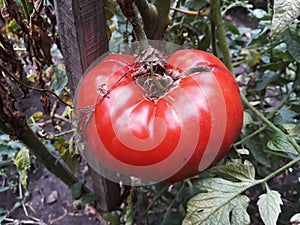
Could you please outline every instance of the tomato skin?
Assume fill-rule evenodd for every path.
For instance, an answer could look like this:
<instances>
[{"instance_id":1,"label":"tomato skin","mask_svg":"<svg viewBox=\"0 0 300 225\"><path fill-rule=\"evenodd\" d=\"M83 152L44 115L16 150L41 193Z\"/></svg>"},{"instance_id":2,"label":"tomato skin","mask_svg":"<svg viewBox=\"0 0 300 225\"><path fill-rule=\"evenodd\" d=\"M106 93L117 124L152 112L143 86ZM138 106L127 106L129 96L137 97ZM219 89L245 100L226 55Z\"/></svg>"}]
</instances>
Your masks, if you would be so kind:
<instances>
[{"instance_id":1,"label":"tomato skin","mask_svg":"<svg viewBox=\"0 0 300 225\"><path fill-rule=\"evenodd\" d=\"M178 50L167 59L167 69L177 70L179 73L193 71L189 75L182 78L178 81L178 86L157 101L153 101L145 97L144 91L139 87L131 76L134 64L134 57L130 55L115 54L105 58L91 70L87 74L80 85L77 97L77 108L83 108L94 105L95 111L88 124L81 123L90 151L101 164L112 170L126 175L139 177L145 180L154 181L169 181L174 182L195 175L211 166L222 158L240 134L243 120L243 109L237 84L233 76L219 59L208 53L198 50ZM99 89L104 83L110 91L106 97L98 95ZM196 72L190 69L202 67L210 69ZM115 84L121 76L125 77Z\"/></svg>"}]
</instances>

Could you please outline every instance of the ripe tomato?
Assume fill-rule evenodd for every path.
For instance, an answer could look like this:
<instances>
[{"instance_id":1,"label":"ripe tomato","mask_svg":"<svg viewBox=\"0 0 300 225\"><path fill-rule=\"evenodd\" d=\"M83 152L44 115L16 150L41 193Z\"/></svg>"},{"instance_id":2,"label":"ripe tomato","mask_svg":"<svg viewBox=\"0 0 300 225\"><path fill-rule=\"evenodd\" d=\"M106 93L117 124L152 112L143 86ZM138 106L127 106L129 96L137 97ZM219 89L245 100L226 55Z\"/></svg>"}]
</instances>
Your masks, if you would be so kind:
<instances>
[{"instance_id":1,"label":"ripe tomato","mask_svg":"<svg viewBox=\"0 0 300 225\"><path fill-rule=\"evenodd\" d=\"M174 182L195 175L211 166L222 158L239 135L243 120L243 109L237 84L233 76L220 60L211 54L198 50L180 50L169 56L164 57L146 62L138 61L133 55L121 54L113 54L106 57L87 73L79 87L77 95L77 110L81 114L80 125L82 129L91 154L101 165L117 173L140 178L144 180L157 182L166 181Z\"/></svg>"}]
</instances>

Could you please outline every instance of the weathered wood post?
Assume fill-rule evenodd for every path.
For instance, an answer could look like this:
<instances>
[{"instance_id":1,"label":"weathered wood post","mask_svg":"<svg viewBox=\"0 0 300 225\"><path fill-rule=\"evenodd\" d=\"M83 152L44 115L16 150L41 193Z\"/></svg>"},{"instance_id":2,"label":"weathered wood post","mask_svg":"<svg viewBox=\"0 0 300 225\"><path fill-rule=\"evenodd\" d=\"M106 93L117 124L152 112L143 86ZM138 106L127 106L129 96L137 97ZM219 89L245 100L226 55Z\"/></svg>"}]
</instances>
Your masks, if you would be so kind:
<instances>
[{"instance_id":1,"label":"weathered wood post","mask_svg":"<svg viewBox=\"0 0 300 225\"><path fill-rule=\"evenodd\" d=\"M104 9L103 0L55 0L55 6L58 26L64 59L69 80L69 86L74 94L79 81L84 72L94 60L108 50L108 40L106 30L106 23L104 15ZM103 211L109 211L119 206L121 197L120 196L120 185L104 178L98 174L90 167L90 173L93 180L95 193L99 195L100 199L98 203L98 208Z\"/></svg>"}]
</instances>

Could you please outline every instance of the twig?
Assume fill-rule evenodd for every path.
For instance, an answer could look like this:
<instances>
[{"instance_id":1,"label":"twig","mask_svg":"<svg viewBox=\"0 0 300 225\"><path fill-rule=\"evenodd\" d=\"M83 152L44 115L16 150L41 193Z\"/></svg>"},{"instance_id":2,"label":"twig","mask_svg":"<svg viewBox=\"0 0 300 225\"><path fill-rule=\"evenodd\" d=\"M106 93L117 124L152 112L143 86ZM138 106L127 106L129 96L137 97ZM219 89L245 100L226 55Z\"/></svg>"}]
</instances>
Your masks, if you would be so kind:
<instances>
[{"instance_id":1,"label":"twig","mask_svg":"<svg viewBox=\"0 0 300 225\"><path fill-rule=\"evenodd\" d=\"M63 215L60 216L56 218L52 219L48 219L48 221L49 225L51 225L61 220L68 215L68 211L63 207L62 207L64 212Z\"/></svg>"},{"instance_id":2,"label":"twig","mask_svg":"<svg viewBox=\"0 0 300 225\"><path fill-rule=\"evenodd\" d=\"M177 12L182 13L186 15L195 16L200 16L202 17L209 16L209 13L207 12L196 11L186 10L178 8L174 8L172 7L169 9L171 9Z\"/></svg>"}]
</instances>

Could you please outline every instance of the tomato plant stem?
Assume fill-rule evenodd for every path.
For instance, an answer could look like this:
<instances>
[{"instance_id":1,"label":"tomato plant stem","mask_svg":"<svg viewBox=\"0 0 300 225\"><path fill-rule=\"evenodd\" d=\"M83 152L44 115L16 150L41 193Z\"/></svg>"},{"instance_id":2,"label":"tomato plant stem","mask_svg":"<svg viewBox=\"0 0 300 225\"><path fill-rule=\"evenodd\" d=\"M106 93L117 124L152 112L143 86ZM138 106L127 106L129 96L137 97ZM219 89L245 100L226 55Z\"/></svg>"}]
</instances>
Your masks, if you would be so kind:
<instances>
[{"instance_id":1,"label":"tomato plant stem","mask_svg":"<svg viewBox=\"0 0 300 225\"><path fill-rule=\"evenodd\" d=\"M154 203L163 195L165 191L167 191L171 184L172 183L166 183L155 196L151 204L149 204L147 208L144 211L142 215L142 216L146 216L147 215L149 210L152 208Z\"/></svg>"},{"instance_id":2,"label":"tomato plant stem","mask_svg":"<svg viewBox=\"0 0 300 225\"><path fill-rule=\"evenodd\" d=\"M234 145L235 147L243 143L249 139L255 136L267 128L267 126L262 126L262 127L252 133L241 140L235 143Z\"/></svg>"},{"instance_id":3,"label":"tomato plant stem","mask_svg":"<svg viewBox=\"0 0 300 225\"><path fill-rule=\"evenodd\" d=\"M146 50L149 45L147 39L147 37L145 33L142 25L140 20L138 16L138 11L137 7L133 4L134 12L134 16L132 24L134 32L134 33L136 36L137 40L141 41L140 42L141 51Z\"/></svg>"},{"instance_id":4,"label":"tomato plant stem","mask_svg":"<svg viewBox=\"0 0 300 225\"><path fill-rule=\"evenodd\" d=\"M281 135L286 136L286 137L290 144L294 147L296 151L300 154L300 147L291 137L287 135L280 129L276 126L270 121L261 113L253 106L250 103L246 97L242 94L241 93L241 97L244 103L256 116L270 128Z\"/></svg>"},{"instance_id":5,"label":"tomato plant stem","mask_svg":"<svg viewBox=\"0 0 300 225\"><path fill-rule=\"evenodd\" d=\"M264 178L260 180L260 183L263 183L268 181L280 173L287 169L291 167L295 164L299 162L300 162L300 156L298 157L286 164L270 174Z\"/></svg>"},{"instance_id":6,"label":"tomato plant stem","mask_svg":"<svg viewBox=\"0 0 300 225\"><path fill-rule=\"evenodd\" d=\"M154 1L154 3L150 3L149 4L147 0L136 0L135 3L141 15L143 21L144 29L146 33L148 38L154 40L161 40L164 32L170 22L169 15L170 8L171 2L170 0L158 1Z\"/></svg>"},{"instance_id":7,"label":"tomato plant stem","mask_svg":"<svg viewBox=\"0 0 300 225\"><path fill-rule=\"evenodd\" d=\"M223 59L225 64L232 73L233 71L233 69L231 60L229 52L229 48L227 43L225 31L223 22L221 12L220 0L211 0L211 10L210 15L211 19L214 23L216 27L216 34L219 40L220 46L221 51L223 55Z\"/></svg>"}]
</instances>

